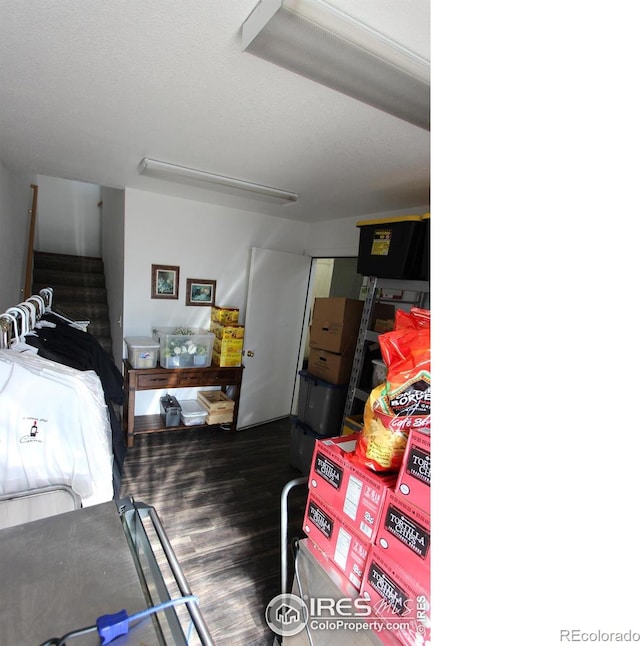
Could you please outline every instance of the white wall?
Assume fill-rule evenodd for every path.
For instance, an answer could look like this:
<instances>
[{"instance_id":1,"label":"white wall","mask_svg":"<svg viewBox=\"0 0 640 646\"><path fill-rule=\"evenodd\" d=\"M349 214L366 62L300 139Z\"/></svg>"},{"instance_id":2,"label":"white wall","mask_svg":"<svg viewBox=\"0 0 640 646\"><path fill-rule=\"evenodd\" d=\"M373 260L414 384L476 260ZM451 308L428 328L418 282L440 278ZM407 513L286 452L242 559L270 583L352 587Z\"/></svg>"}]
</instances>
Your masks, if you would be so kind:
<instances>
[{"instance_id":1,"label":"white wall","mask_svg":"<svg viewBox=\"0 0 640 646\"><path fill-rule=\"evenodd\" d=\"M30 222L30 210L32 202L32 191L30 187L34 179L31 175L18 173L13 171L0 162L0 312L4 312L8 308L24 300L23 292L26 267L27 248Z\"/></svg>"},{"instance_id":2,"label":"white wall","mask_svg":"<svg viewBox=\"0 0 640 646\"><path fill-rule=\"evenodd\" d=\"M123 356L122 320L123 312L124 262L124 190L103 188L101 192L102 207L101 211L102 257L104 262L105 284L107 291L111 328L112 350L116 365L120 366L118 358Z\"/></svg>"},{"instance_id":3,"label":"white wall","mask_svg":"<svg viewBox=\"0 0 640 646\"><path fill-rule=\"evenodd\" d=\"M39 251L96 257L101 257L102 252L101 245L100 209L98 205L100 198L100 187L92 184L38 175L39 196L38 223L35 244L35 248Z\"/></svg>"},{"instance_id":4,"label":"white wall","mask_svg":"<svg viewBox=\"0 0 640 646\"><path fill-rule=\"evenodd\" d=\"M240 307L241 323L246 309L246 294L251 248L256 247L303 254L309 225L287 220L134 189L125 189L124 314L124 336L149 336L154 325L168 326L181 325L208 328L210 312L209 308L185 305L186 278L216 280L216 301L218 305ZM179 266L179 300L151 299L151 264Z\"/></svg>"},{"instance_id":5,"label":"white wall","mask_svg":"<svg viewBox=\"0 0 640 646\"><path fill-rule=\"evenodd\" d=\"M308 225L195 201L132 189L125 189L125 241L124 250L123 337L151 335L152 326L184 326L209 328L210 308L185 305L186 278L216 280L216 304L240 307L240 322L244 322L251 248L256 247L303 254ZM179 266L179 298L175 300L151 299L151 268L152 264ZM136 415L158 412L160 391L146 391L136 394ZM196 397L192 389L181 389L175 393L179 400Z\"/></svg>"}]
</instances>

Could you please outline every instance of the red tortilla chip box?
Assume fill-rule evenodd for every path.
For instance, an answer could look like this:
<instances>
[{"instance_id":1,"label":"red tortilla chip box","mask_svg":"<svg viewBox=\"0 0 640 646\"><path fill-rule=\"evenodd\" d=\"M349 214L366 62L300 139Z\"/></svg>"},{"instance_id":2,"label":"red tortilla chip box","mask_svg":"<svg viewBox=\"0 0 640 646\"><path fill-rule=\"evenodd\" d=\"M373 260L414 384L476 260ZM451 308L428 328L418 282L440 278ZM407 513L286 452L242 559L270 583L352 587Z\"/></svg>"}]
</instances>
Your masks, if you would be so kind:
<instances>
[{"instance_id":1,"label":"red tortilla chip box","mask_svg":"<svg viewBox=\"0 0 640 646\"><path fill-rule=\"evenodd\" d=\"M354 453L359 432L346 436L335 437L316 441L309 477L309 491L324 501L329 507L343 513L345 521L365 539L373 544L380 518L386 492L394 487L397 474L378 474L351 460L350 456Z\"/></svg>"},{"instance_id":2,"label":"red tortilla chip box","mask_svg":"<svg viewBox=\"0 0 640 646\"><path fill-rule=\"evenodd\" d=\"M431 624L430 577L418 580L381 552L375 545L370 551L360 595L370 604L374 614L389 625L394 625L393 636L404 646L422 646L429 642Z\"/></svg>"},{"instance_id":3,"label":"red tortilla chip box","mask_svg":"<svg viewBox=\"0 0 640 646\"><path fill-rule=\"evenodd\" d=\"M430 514L430 504L431 500L430 491L431 452L430 445L430 434L415 430L412 430L409 434L403 460L398 476L395 488L395 493L423 511Z\"/></svg>"},{"instance_id":4,"label":"red tortilla chip box","mask_svg":"<svg viewBox=\"0 0 640 646\"><path fill-rule=\"evenodd\" d=\"M416 507L393 492L387 493L375 542L376 546L403 569L411 573L418 580L427 580L430 570L430 515Z\"/></svg>"},{"instance_id":5,"label":"red tortilla chip box","mask_svg":"<svg viewBox=\"0 0 640 646\"><path fill-rule=\"evenodd\" d=\"M351 528L342 522L340 514L328 506L310 492L308 497L303 524L303 529L309 538L341 571L343 575L356 589L360 590L367 557L372 545L363 539Z\"/></svg>"}]
</instances>

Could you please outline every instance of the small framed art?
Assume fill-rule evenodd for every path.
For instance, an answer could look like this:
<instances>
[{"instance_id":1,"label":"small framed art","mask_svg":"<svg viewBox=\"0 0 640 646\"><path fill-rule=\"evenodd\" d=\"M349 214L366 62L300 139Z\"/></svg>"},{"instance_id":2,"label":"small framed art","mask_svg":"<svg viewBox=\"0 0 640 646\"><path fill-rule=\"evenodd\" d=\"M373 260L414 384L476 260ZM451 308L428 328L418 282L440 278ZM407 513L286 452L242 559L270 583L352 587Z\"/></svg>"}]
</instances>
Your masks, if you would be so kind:
<instances>
[{"instance_id":1,"label":"small framed art","mask_svg":"<svg viewBox=\"0 0 640 646\"><path fill-rule=\"evenodd\" d=\"M215 302L216 281L200 279L188 278L186 292L186 306L213 306Z\"/></svg>"},{"instance_id":2,"label":"small framed art","mask_svg":"<svg viewBox=\"0 0 640 646\"><path fill-rule=\"evenodd\" d=\"M178 299L179 281L179 266L174 266L158 265L152 264L151 298L162 299Z\"/></svg>"}]
</instances>

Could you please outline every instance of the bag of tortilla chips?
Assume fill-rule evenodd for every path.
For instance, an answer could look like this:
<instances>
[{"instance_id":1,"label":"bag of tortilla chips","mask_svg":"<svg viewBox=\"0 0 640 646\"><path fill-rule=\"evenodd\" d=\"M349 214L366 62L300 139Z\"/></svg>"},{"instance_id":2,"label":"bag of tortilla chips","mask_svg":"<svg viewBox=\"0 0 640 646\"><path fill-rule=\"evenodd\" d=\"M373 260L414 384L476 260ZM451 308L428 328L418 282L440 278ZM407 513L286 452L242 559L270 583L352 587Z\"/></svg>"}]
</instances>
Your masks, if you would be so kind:
<instances>
[{"instance_id":1,"label":"bag of tortilla chips","mask_svg":"<svg viewBox=\"0 0 640 646\"><path fill-rule=\"evenodd\" d=\"M379 340L383 360L387 367L387 380L372 391L366 403L363 422L364 426L356 445L354 459L374 471L399 471L406 446L409 431L413 428L430 429L431 376L430 367L430 311L414 307L409 313L399 310L396 314L396 323L394 331L380 335Z\"/></svg>"}]
</instances>

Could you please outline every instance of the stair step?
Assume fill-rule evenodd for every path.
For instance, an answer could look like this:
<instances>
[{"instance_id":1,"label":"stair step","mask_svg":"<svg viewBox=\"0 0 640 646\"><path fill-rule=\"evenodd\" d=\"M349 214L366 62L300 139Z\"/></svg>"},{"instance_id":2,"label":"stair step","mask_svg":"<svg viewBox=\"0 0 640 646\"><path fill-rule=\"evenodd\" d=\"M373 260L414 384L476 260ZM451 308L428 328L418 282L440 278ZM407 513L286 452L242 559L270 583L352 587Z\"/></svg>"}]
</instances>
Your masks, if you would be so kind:
<instances>
[{"instance_id":1,"label":"stair step","mask_svg":"<svg viewBox=\"0 0 640 646\"><path fill-rule=\"evenodd\" d=\"M54 307L57 302L77 303L80 304L107 303L107 293L105 288L58 285L49 282L41 285L34 284L35 293L38 293L44 287L53 287L53 301Z\"/></svg>"},{"instance_id":2,"label":"stair step","mask_svg":"<svg viewBox=\"0 0 640 646\"><path fill-rule=\"evenodd\" d=\"M108 317L108 303L87 303L63 301L56 299L54 293L53 310L76 320L96 320Z\"/></svg>"},{"instance_id":3,"label":"stair step","mask_svg":"<svg viewBox=\"0 0 640 646\"><path fill-rule=\"evenodd\" d=\"M101 319L95 318L90 320L90 323L87 329L87 331L96 337L110 337L111 330L110 323L109 319L99 318Z\"/></svg>"},{"instance_id":4,"label":"stair step","mask_svg":"<svg viewBox=\"0 0 640 646\"><path fill-rule=\"evenodd\" d=\"M34 269L45 269L92 273L104 273L104 264L101 258L44 252L34 251Z\"/></svg>"},{"instance_id":5,"label":"stair step","mask_svg":"<svg viewBox=\"0 0 640 646\"><path fill-rule=\"evenodd\" d=\"M97 336L96 339L111 358L113 356L112 349L112 342L111 337L103 337Z\"/></svg>"},{"instance_id":6,"label":"stair step","mask_svg":"<svg viewBox=\"0 0 640 646\"><path fill-rule=\"evenodd\" d=\"M55 287L56 285L60 285L84 287L93 287L104 288L105 284L104 274L98 273L84 273L75 271L53 270L42 268L34 268L33 275L33 283L38 284Z\"/></svg>"},{"instance_id":7,"label":"stair step","mask_svg":"<svg viewBox=\"0 0 640 646\"><path fill-rule=\"evenodd\" d=\"M112 343L108 309L107 293L105 288L104 265L101 258L42 252L34 252L34 264L32 293L37 294L44 287L53 287L53 309L64 315L71 320L88 321L87 331L96 339L108 354L112 356Z\"/></svg>"}]
</instances>

